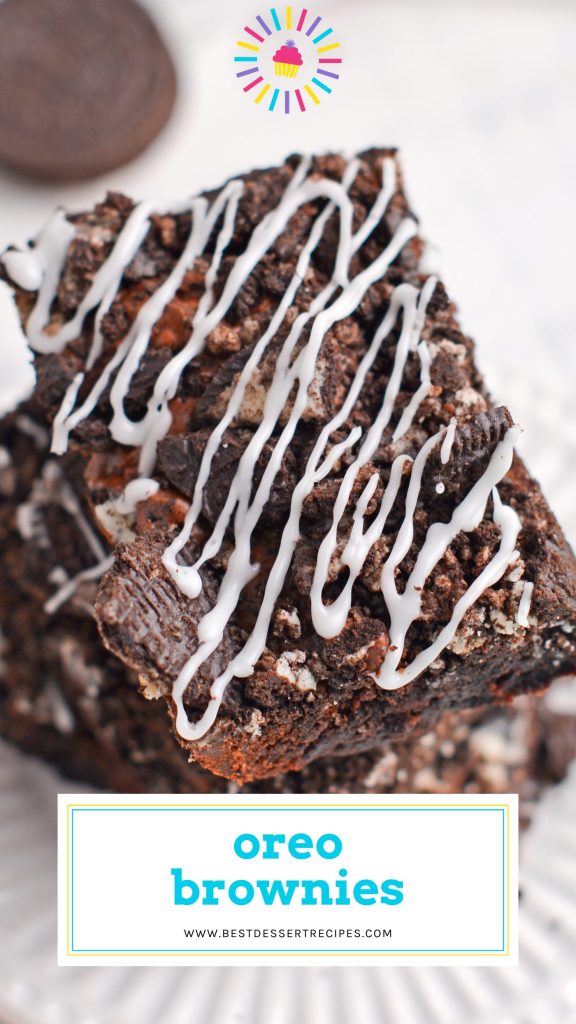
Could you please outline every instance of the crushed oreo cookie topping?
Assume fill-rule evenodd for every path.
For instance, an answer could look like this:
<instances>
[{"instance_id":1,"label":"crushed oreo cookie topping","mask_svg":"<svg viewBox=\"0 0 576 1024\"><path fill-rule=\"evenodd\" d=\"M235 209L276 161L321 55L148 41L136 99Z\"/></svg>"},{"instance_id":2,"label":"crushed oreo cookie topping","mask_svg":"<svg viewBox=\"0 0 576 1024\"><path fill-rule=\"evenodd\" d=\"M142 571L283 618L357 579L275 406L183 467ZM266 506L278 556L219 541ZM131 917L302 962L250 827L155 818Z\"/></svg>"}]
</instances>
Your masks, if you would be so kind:
<instances>
[{"instance_id":1,"label":"crushed oreo cookie topping","mask_svg":"<svg viewBox=\"0 0 576 1024\"><path fill-rule=\"evenodd\" d=\"M522 525L516 511L502 501L497 486L509 471L519 430L506 418L487 415L483 428L493 442L490 454L472 486L455 503L448 519L429 514L429 525L402 590L398 588L397 573L414 542L414 516L423 495L423 477L430 459L448 472L458 433L456 418L423 441L414 456L402 451L393 458L387 481L376 471L365 474L387 431L394 446L402 441L432 389L430 347L421 337L437 281L431 276L420 286L404 280L394 286L385 310L332 415L323 415L300 476L294 479L277 550L270 560L256 618L249 634L225 662L211 684L209 704L199 719L190 722L182 697L198 671L217 652L244 591L262 570L253 555L253 537L289 452L295 433L312 401L319 352L327 332L358 310L372 285L381 280L418 229L412 215L400 218L388 243L358 273L350 275L351 261L383 219L397 190L395 161L386 156L382 163L382 185L365 220L353 231L354 208L348 193L358 173L358 160L349 162L340 182L309 173L310 162L305 158L295 170L278 202L254 227L242 252L236 255L217 297L214 288L236 228L243 183L233 179L211 201L199 196L177 212L190 214L190 228L183 250L170 272L141 306L122 340L80 400L86 377L103 356L102 323L113 304L128 265L136 258L150 225L153 208L147 203L134 207L73 316L55 330L45 330L76 227L58 210L34 246L5 254L4 265L19 288L38 292L25 326L31 346L39 353L58 353L78 336L90 315L93 319L92 337L84 368L73 376L54 420L52 451L65 453L71 432L90 416L108 388L111 409L110 434L119 445L139 448L138 475L107 508L107 515L131 513L159 487L153 478L159 445L168 437L173 419L171 407L185 371L204 348L253 272L300 209L321 199L327 203L314 219L277 307L227 393L224 411L205 437L190 502L180 531L162 553L162 563L183 595L196 600L203 591L202 567L221 557L225 539L232 531L233 543L217 594L197 621L197 646L171 683L178 734L189 742L202 738L214 722L230 680L249 677L265 650L274 612L300 539L302 511L313 491L346 459L346 469L333 492L332 521L318 548L310 587L311 619L319 638L334 638L343 632L351 611L353 587L392 515L399 520L394 542L380 566L380 589L389 621L388 637L370 674L377 686L391 691L408 684L430 666L453 640L464 617L485 590L500 580L517 557L516 543ZM490 502L500 542L454 603L452 613L435 638L406 664L403 660L407 632L420 615L426 583L458 535L474 532L485 517ZM158 322L196 260L202 257L217 228L217 235L187 342L161 367L143 415L134 419L125 402ZM289 325L266 386L261 418L237 460L226 498L193 562L181 560L199 519L228 430L247 400L248 391L284 325ZM304 287L311 259L335 211L339 219L332 274L307 306L291 317L295 296ZM355 409L378 357L397 335L391 371L371 422L354 422ZM398 403L408 359L419 362L419 384L400 412ZM348 574L338 593L324 598L335 556ZM527 628L531 585L524 585L516 622ZM46 606L54 609L71 594L76 582L70 581ZM109 556L80 576L93 579L111 567ZM445 482L435 479L435 494L444 493ZM349 516L347 539L340 543Z\"/></svg>"}]
</instances>

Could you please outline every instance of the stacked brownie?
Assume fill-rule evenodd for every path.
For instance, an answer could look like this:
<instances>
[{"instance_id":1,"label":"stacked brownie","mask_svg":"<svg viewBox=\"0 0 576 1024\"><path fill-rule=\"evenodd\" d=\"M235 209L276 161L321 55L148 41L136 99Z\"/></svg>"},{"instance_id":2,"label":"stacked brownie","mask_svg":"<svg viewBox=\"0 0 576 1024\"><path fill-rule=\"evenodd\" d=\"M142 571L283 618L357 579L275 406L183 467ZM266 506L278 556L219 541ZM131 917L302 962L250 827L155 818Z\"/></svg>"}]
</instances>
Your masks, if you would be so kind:
<instances>
[{"instance_id":1,"label":"stacked brownie","mask_svg":"<svg viewBox=\"0 0 576 1024\"><path fill-rule=\"evenodd\" d=\"M1 595L6 648L1 729L6 736L92 782L122 790L199 791L252 783L261 790L384 791L537 790L538 780L562 775L573 749L570 719L555 718L532 696L575 668L576 581L574 558L544 498L513 450L518 432L507 409L493 406L443 286L421 270L422 247L394 150L370 150L347 164L341 157L289 158L282 167L251 173L165 214L113 194L88 214L56 216L34 247L4 254L3 274L14 287L22 322L36 356L37 385L32 399L2 424L2 549L7 572ZM521 754L510 760L508 734L522 735ZM487 729L501 741L481 745ZM552 720L561 744L547 734Z\"/></svg>"}]
</instances>

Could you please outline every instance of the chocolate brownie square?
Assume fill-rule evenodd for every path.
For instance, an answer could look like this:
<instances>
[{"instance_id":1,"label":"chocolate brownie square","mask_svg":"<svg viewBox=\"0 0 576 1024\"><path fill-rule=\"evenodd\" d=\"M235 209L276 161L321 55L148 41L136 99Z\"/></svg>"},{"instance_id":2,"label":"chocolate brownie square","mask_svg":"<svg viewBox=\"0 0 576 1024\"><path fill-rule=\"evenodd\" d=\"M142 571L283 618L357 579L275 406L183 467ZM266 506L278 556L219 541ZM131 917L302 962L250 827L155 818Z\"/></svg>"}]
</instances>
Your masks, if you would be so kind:
<instances>
[{"instance_id":1,"label":"chocolate brownie square","mask_svg":"<svg viewBox=\"0 0 576 1024\"><path fill-rule=\"evenodd\" d=\"M241 783L295 771L320 758L349 757L432 730L440 715L510 703L517 694L535 693L575 667L576 579L574 558L545 500L514 451L519 431L507 409L492 403L442 283L422 270L422 245L394 149L373 149L347 162L341 156L291 157L281 167L252 172L167 213L112 193L91 212L69 216L59 210L33 246L3 254L3 274L13 284L24 329L36 356L35 414L51 432L52 461L82 507L82 566L51 574L47 613L55 612L74 592L101 577L93 608L103 644L129 669L125 684L166 705L175 738L198 766Z\"/></svg>"}]
</instances>

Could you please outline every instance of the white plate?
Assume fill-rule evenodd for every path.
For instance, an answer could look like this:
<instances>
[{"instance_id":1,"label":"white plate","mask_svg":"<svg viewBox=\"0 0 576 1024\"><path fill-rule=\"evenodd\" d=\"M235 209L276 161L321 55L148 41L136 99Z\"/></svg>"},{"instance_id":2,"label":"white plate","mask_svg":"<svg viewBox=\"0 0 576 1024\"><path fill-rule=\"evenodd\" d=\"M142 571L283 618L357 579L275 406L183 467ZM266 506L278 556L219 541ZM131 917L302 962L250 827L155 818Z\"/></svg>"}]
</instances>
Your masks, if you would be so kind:
<instances>
[{"instance_id":1,"label":"white plate","mask_svg":"<svg viewBox=\"0 0 576 1024\"><path fill-rule=\"evenodd\" d=\"M573 1024L576 1020L576 980L573 973L576 932L576 771L560 786L548 791L522 844L521 959L519 968L354 968L341 969L295 968L56 968L55 845L56 796L63 783L51 770L0 744L0 818L5 839L0 857L0 947L4 952L0 968L0 1011L6 1024L278 1024L502 1024Z\"/></svg>"}]
</instances>

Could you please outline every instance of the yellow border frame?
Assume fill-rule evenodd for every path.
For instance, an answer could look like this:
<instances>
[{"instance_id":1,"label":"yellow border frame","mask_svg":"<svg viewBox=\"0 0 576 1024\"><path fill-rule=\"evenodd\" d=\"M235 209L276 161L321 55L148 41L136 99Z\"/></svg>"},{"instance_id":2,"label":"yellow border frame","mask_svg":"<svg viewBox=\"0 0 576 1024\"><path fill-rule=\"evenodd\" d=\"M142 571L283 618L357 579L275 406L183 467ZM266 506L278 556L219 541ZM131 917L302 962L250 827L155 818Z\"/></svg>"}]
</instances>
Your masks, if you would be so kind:
<instances>
[{"instance_id":1,"label":"yellow border frame","mask_svg":"<svg viewBox=\"0 0 576 1024\"><path fill-rule=\"evenodd\" d=\"M456 808L465 809L470 808L499 809L504 811L506 843L506 856L505 929L506 939L504 951L492 953L457 952L448 954L439 952L390 953L342 952L328 953L300 952L218 953L194 952L172 953L168 952L146 953L115 952L107 953L85 953L72 951L70 940L71 916L71 879L70 875L71 855L71 811L75 809L102 808L110 809L117 808L229 808L238 809L238 802L231 801L226 803L197 803L193 802L167 803L84 803L66 804L66 848L67 852L66 869L66 955L71 958L149 957L194 958L214 957L221 959L225 957L244 958L275 957L320 958L345 957L377 958L388 957L406 958L413 957L476 957L505 958L510 955L510 824L509 805L496 803L399 803L379 802L358 804L353 802L339 803L301 803L289 804L294 808L366 808L370 809L385 808ZM242 803L242 807L249 809L265 808L274 809L285 809L286 803Z\"/></svg>"}]
</instances>

